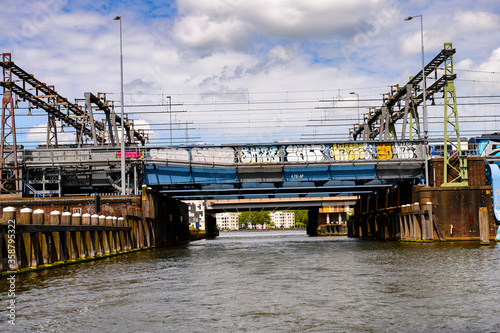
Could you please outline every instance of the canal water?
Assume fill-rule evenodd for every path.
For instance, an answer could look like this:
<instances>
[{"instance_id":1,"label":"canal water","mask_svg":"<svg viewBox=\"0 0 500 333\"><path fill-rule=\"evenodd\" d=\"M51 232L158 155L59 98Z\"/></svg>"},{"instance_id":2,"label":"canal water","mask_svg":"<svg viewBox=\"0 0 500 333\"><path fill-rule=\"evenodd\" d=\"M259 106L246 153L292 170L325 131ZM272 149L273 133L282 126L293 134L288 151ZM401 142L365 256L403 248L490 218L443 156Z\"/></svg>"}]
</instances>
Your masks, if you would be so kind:
<instances>
[{"instance_id":1,"label":"canal water","mask_svg":"<svg viewBox=\"0 0 500 333\"><path fill-rule=\"evenodd\" d=\"M449 242L428 244L362 241L341 237L307 237L303 231L271 231L267 232L224 232L215 240L196 241L181 247L156 249L22 275L16 278L16 327L7 324L8 286L5 280L0 282L0 332L308 332L500 332L500 245L480 246L478 242Z\"/></svg>"}]
</instances>

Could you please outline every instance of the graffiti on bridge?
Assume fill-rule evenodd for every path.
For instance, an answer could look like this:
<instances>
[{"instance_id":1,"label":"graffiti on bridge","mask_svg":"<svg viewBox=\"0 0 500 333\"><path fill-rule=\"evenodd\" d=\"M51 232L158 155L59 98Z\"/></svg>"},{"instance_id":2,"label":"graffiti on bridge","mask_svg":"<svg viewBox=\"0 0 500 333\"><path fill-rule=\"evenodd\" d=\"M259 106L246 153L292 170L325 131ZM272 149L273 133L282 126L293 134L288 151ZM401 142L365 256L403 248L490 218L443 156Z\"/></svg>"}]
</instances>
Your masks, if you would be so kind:
<instances>
[{"instance_id":1,"label":"graffiti on bridge","mask_svg":"<svg viewBox=\"0 0 500 333\"><path fill-rule=\"evenodd\" d=\"M275 164L287 162L299 163L341 161L372 160L411 159L423 158L423 143L403 142L357 143L351 142L349 143L317 144L302 145L264 146L218 147L194 148L170 148L152 149L148 152L152 160L172 160L186 162L229 164Z\"/></svg>"}]
</instances>

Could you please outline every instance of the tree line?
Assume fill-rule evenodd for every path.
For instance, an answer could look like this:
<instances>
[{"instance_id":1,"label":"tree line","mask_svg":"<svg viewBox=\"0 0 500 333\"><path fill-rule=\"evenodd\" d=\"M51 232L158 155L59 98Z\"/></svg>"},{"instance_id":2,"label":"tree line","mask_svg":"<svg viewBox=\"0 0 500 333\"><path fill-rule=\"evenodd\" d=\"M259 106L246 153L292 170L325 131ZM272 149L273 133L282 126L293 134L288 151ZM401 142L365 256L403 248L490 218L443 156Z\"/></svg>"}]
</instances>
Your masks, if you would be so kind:
<instances>
[{"instance_id":1,"label":"tree line","mask_svg":"<svg viewBox=\"0 0 500 333\"><path fill-rule=\"evenodd\" d=\"M247 211L239 214L239 225L240 229L247 229L251 227L255 227L257 225L268 225L269 228L275 227L270 218L269 211ZM288 212L295 212L295 228L306 228L308 221L308 210L296 210Z\"/></svg>"}]
</instances>

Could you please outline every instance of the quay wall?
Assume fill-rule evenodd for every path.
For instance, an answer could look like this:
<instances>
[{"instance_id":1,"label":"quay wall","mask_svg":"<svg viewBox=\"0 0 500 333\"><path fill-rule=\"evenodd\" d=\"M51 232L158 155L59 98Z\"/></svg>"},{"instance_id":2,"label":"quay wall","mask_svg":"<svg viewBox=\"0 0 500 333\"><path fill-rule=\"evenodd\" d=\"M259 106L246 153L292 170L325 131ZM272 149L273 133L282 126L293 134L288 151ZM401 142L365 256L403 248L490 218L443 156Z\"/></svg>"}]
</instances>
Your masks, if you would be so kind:
<instances>
[{"instance_id":1,"label":"quay wall","mask_svg":"<svg viewBox=\"0 0 500 333\"><path fill-rule=\"evenodd\" d=\"M0 274L29 271L94 259L160 246L166 246L189 242L190 236L188 221L187 206L179 201L168 198L143 186L142 196L131 196L103 197L101 201L84 197L68 198L55 198L35 200L1 200L2 214L0 228Z\"/></svg>"},{"instance_id":2,"label":"quay wall","mask_svg":"<svg viewBox=\"0 0 500 333\"><path fill-rule=\"evenodd\" d=\"M348 236L375 239L423 240L423 236L432 238L424 240L479 240L484 244L495 238L497 227L494 217L491 186L486 184L485 159L480 157L468 158L468 186L441 186L444 180L443 173L443 158L432 158L429 163L429 186L415 186L410 182L401 182L389 189L375 193L361 196L355 207L355 216L351 217L348 226ZM421 230L423 222L432 224L433 233L428 235L412 236L404 234L405 230L411 234L414 227ZM404 222L408 215L412 215L411 222ZM380 230L388 226L392 227L385 232ZM422 220L424 215L430 222Z\"/></svg>"}]
</instances>

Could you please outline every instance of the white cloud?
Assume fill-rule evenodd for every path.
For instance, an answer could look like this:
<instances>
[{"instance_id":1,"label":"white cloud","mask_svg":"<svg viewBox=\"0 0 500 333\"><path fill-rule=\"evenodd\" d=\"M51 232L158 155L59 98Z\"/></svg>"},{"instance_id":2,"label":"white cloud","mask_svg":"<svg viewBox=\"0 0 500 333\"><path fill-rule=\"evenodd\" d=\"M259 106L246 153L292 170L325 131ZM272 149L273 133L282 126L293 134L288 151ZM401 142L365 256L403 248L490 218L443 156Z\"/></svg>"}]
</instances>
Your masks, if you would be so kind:
<instances>
[{"instance_id":1,"label":"white cloud","mask_svg":"<svg viewBox=\"0 0 500 333\"><path fill-rule=\"evenodd\" d=\"M34 126L25 134L25 140L29 142L33 142L37 144L45 145L47 142L47 123ZM58 144L75 144L75 136L73 132L67 128L65 132L61 127L61 122L56 120L57 134L57 140Z\"/></svg>"},{"instance_id":2,"label":"white cloud","mask_svg":"<svg viewBox=\"0 0 500 333\"><path fill-rule=\"evenodd\" d=\"M311 133L308 119L340 115L353 118L356 113L349 91L359 92L361 99L378 98L393 84L403 84L420 69L420 28L418 20L403 22L405 16L420 13L424 15L426 60L432 58L443 46L443 42L452 41L457 49L454 68L499 72L499 51L495 49L500 27L499 8L483 2L470 3L465 1L395 2L389 0L315 1L287 0L177 0L177 15L162 1L138 2L108 2L50 0L49 4L62 4L39 19L34 16L43 4L20 0L7 5L0 3L0 24L10 29L0 37L1 52L12 52L14 61L43 82L55 85L58 92L69 99L82 98L84 92L107 92L109 99L120 100L119 24L111 19L117 14L122 15L125 89L126 104L157 104L162 95L171 95L176 126L190 122L190 136L201 136L197 141L215 142L223 137L231 142L241 136L251 140L253 131L259 131L261 138L296 140L303 133ZM133 117L146 119L157 138L165 138L165 115L133 108ZM350 99L346 109L319 111L315 107L326 105L317 101L331 98ZM330 133L348 134L347 123L344 128L338 127L329 128ZM26 35L26 28L36 23L34 34ZM245 129L230 128L242 123L249 124ZM219 119L233 124L222 128ZM270 121L266 124L258 123L265 115ZM456 89L462 89L464 83L458 81ZM458 78L467 78L462 72ZM291 100L308 100L300 103Z\"/></svg>"}]
</instances>

